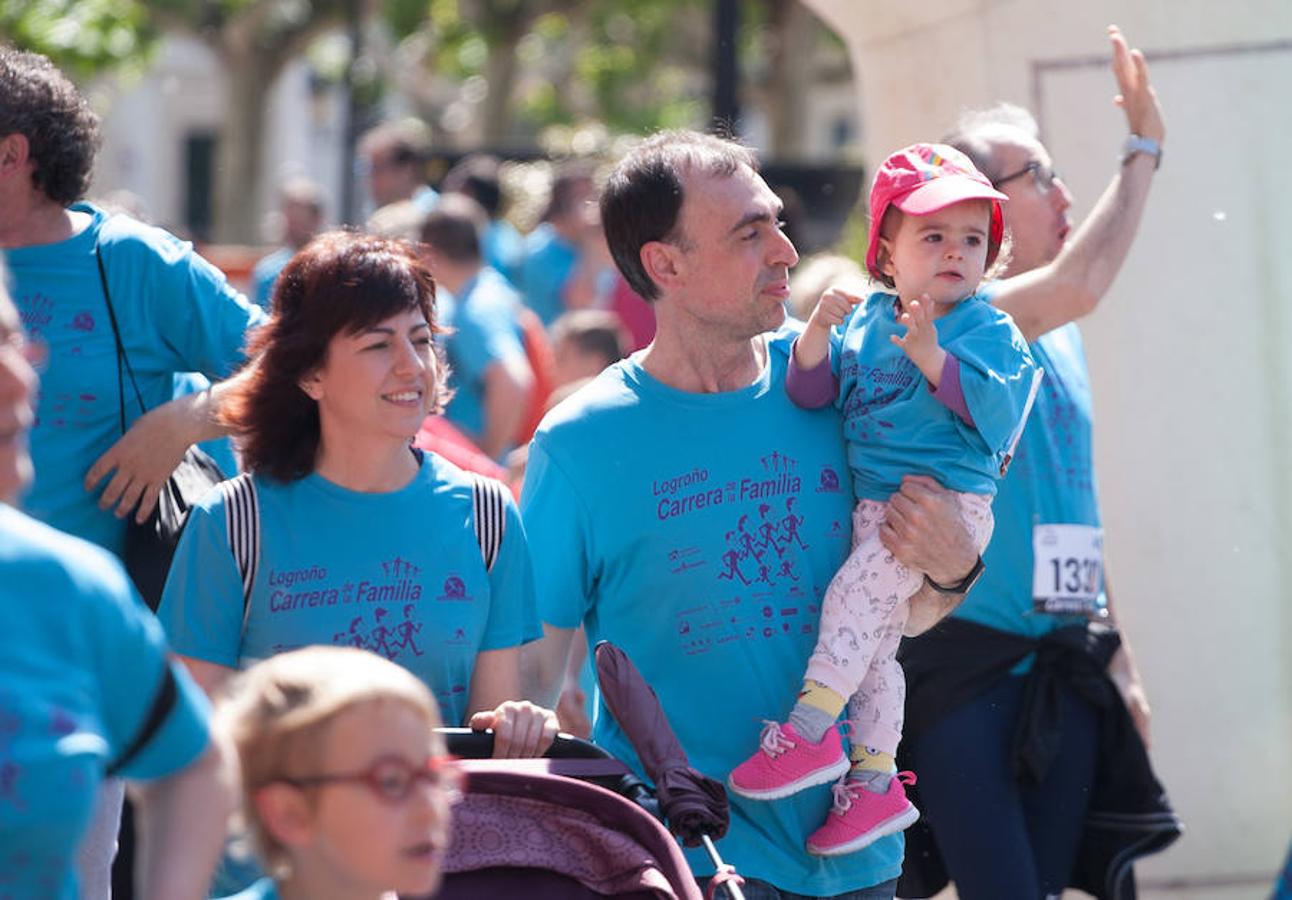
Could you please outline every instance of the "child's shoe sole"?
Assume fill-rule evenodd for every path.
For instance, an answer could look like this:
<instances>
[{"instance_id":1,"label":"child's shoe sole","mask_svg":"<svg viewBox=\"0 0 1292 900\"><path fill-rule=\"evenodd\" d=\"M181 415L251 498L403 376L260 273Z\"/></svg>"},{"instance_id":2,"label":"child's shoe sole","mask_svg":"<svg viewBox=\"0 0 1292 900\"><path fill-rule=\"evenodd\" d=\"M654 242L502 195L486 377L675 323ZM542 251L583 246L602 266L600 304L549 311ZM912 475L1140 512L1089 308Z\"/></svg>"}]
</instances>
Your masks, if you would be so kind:
<instances>
[{"instance_id":1,"label":"child's shoe sole","mask_svg":"<svg viewBox=\"0 0 1292 900\"><path fill-rule=\"evenodd\" d=\"M823 857L849 854L862 849L881 838L904 830L917 821L920 816L919 811L912 805L906 809L850 841L827 848L818 848L809 842L806 846L808 853Z\"/></svg>"},{"instance_id":2,"label":"child's shoe sole","mask_svg":"<svg viewBox=\"0 0 1292 900\"><path fill-rule=\"evenodd\" d=\"M727 787L733 792L748 799L766 801L786 798L811 787L836 781L850 769L851 764L845 755L836 762L825 768L808 773L796 780L767 790L754 790L741 787L728 778Z\"/></svg>"}]
</instances>

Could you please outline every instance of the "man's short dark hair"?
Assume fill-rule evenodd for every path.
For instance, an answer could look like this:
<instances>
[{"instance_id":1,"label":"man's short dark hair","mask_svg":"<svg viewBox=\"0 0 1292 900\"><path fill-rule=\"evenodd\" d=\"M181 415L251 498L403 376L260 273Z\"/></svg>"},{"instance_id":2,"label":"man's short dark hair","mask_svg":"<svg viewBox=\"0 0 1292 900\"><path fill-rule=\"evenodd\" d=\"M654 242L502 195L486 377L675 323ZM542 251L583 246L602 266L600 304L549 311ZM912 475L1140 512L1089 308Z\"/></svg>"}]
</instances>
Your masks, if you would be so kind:
<instances>
[{"instance_id":1,"label":"man's short dark hair","mask_svg":"<svg viewBox=\"0 0 1292 900\"><path fill-rule=\"evenodd\" d=\"M0 138L19 133L26 137L33 166L32 185L53 202L66 206L84 197L90 186L94 161L100 142L99 119L69 79L43 55L0 47Z\"/></svg>"},{"instance_id":2,"label":"man's short dark hair","mask_svg":"<svg viewBox=\"0 0 1292 900\"><path fill-rule=\"evenodd\" d=\"M715 176L732 176L743 166L758 171L758 162L753 150L733 141L693 131L671 130L655 134L628 152L613 170L601 196L601 218L607 242L617 266L634 291L648 301L658 299L659 289L643 267L640 256L641 248L650 241L685 241L685 236L678 233L678 219L684 200L683 177L689 171Z\"/></svg>"},{"instance_id":3,"label":"man's short dark hair","mask_svg":"<svg viewBox=\"0 0 1292 900\"><path fill-rule=\"evenodd\" d=\"M551 338L554 346L568 340L582 353L595 354L603 358L607 367L624 358L630 351L630 340L618 315L608 310L587 310L570 311L560 316L552 325Z\"/></svg>"},{"instance_id":4,"label":"man's short dark hair","mask_svg":"<svg viewBox=\"0 0 1292 900\"><path fill-rule=\"evenodd\" d=\"M421 240L449 260L456 263L471 263L481 260L481 233L488 221L485 212L475 200L463 194L446 193L442 195L423 223L421 230Z\"/></svg>"},{"instance_id":5,"label":"man's short dark hair","mask_svg":"<svg viewBox=\"0 0 1292 900\"><path fill-rule=\"evenodd\" d=\"M501 209L503 196L499 178L500 162L496 156L476 153L466 156L453 166L445 176L441 184L442 191L446 193L460 193L472 197L485 211L490 219L497 218Z\"/></svg>"}]
</instances>

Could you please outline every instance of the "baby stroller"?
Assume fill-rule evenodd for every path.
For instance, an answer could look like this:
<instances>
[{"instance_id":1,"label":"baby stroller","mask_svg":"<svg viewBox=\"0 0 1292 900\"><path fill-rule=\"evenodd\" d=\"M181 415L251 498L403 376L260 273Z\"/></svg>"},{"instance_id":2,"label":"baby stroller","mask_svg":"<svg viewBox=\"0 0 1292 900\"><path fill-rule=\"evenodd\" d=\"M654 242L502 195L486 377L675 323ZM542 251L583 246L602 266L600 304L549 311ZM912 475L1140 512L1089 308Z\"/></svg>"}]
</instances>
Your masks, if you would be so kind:
<instances>
[{"instance_id":1,"label":"baby stroller","mask_svg":"<svg viewBox=\"0 0 1292 900\"><path fill-rule=\"evenodd\" d=\"M606 645L598 646L598 667L607 701L659 789L659 794L601 748L568 735L559 736L544 760L492 760L492 733L444 728L450 754L460 757L469 782L465 797L455 811L452 842L444 867L444 883L435 900L515 897L572 900L613 897L628 900L701 900L702 894L675 839L659 820L664 817L689 846L704 843L719 872L710 885L710 897L724 889L731 900L743 900L738 877L718 856L711 839L725 833L728 809L722 786L690 769L650 690L620 651ZM651 708L651 733L640 738L633 731ZM612 681L625 681L634 683L616 705ZM625 702L634 707L631 716L623 713ZM609 673L601 663L609 659Z\"/></svg>"}]
</instances>

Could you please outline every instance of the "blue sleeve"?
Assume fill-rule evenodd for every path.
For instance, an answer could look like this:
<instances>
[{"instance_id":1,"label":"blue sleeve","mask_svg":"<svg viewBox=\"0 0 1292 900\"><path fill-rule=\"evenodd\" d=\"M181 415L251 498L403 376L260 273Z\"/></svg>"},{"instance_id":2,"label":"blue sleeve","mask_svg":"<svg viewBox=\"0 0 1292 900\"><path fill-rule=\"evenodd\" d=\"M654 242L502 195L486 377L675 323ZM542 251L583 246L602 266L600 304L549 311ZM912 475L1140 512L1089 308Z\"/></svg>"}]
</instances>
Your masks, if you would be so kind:
<instances>
[{"instance_id":1,"label":"blue sleeve","mask_svg":"<svg viewBox=\"0 0 1292 900\"><path fill-rule=\"evenodd\" d=\"M177 689L174 702L153 734L120 772L127 778L148 779L166 776L188 765L204 751L208 742L209 706L203 693L178 663L169 659L165 636L156 618L143 606L116 560L107 560L99 583L106 586L107 602L90 605L98 683L101 694L101 713L113 760L120 758L136 740L147 721L167 676L173 678Z\"/></svg>"},{"instance_id":2,"label":"blue sleeve","mask_svg":"<svg viewBox=\"0 0 1292 900\"><path fill-rule=\"evenodd\" d=\"M504 534L495 563L489 573L491 603L489 615L481 640L480 650L490 650L516 646L538 639L543 635L536 608L533 573L526 533L518 509L509 495L506 500Z\"/></svg>"},{"instance_id":3,"label":"blue sleeve","mask_svg":"<svg viewBox=\"0 0 1292 900\"><path fill-rule=\"evenodd\" d=\"M105 260L115 304L121 306L133 293L141 322L147 323L151 332L159 337L172 371L197 371L217 381L226 377L242 362L246 332L267 320L264 311L250 303L230 285L221 271L193 251L192 245L165 232L113 216L111 228L104 226Z\"/></svg>"},{"instance_id":4,"label":"blue sleeve","mask_svg":"<svg viewBox=\"0 0 1292 900\"><path fill-rule=\"evenodd\" d=\"M482 380L489 365L500 360L524 356L524 349L515 333L514 326L494 315L462 315L456 325L457 331L452 338L455 361L459 370L457 375L468 383Z\"/></svg>"},{"instance_id":5,"label":"blue sleeve","mask_svg":"<svg viewBox=\"0 0 1292 900\"><path fill-rule=\"evenodd\" d=\"M960 384L976 430L992 453L999 454L1009 451L1024 423L1040 372L1021 333L1008 315L985 305L982 320L950 342L945 349L960 361Z\"/></svg>"},{"instance_id":6,"label":"blue sleeve","mask_svg":"<svg viewBox=\"0 0 1292 900\"><path fill-rule=\"evenodd\" d=\"M574 628L580 626L591 607L595 579L590 570L590 547L591 535L586 509L567 476L560 469L545 449L540 435L530 444L525 483L521 503L522 514L530 540L539 615L543 622L559 628Z\"/></svg>"},{"instance_id":7,"label":"blue sleeve","mask_svg":"<svg viewBox=\"0 0 1292 900\"><path fill-rule=\"evenodd\" d=\"M222 499L216 500L209 494L200 504L192 509L175 554L158 609L158 616L175 651L182 655L233 668L239 665L244 617L242 581L227 538Z\"/></svg>"}]
</instances>

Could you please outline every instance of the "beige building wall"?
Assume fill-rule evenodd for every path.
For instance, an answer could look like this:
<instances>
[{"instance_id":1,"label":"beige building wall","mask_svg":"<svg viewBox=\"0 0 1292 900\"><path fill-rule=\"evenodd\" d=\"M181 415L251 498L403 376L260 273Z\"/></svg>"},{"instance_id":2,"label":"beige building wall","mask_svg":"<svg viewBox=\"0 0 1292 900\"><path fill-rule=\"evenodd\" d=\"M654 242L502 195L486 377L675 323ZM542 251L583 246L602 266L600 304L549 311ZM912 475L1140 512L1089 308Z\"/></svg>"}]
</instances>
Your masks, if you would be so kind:
<instances>
[{"instance_id":1,"label":"beige building wall","mask_svg":"<svg viewBox=\"0 0 1292 900\"><path fill-rule=\"evenodd\" d=\"M1083 323L1097 408L1096 450L1115 603L1137 651L1155 713L1153 758L1189 831L1172 849L1137 868L1156 896L1264 897L1292 838L1292 436L1292 111L1292 4L1282 0L1243 3L1028 0L936 0L912 5L874 0L809 0L812 7L848 41L859 81L866 156L871 165L898 146L943 135L961 109L1005 99L1030 107L1075 198L1074 219L1082 220L1114 171L1126 121L1110 101L1115 92L1103 27L1115 21L1147 54L1168 124L1165 159L1131 258L1098 311Z\"/></svg>"}]
</instances>

